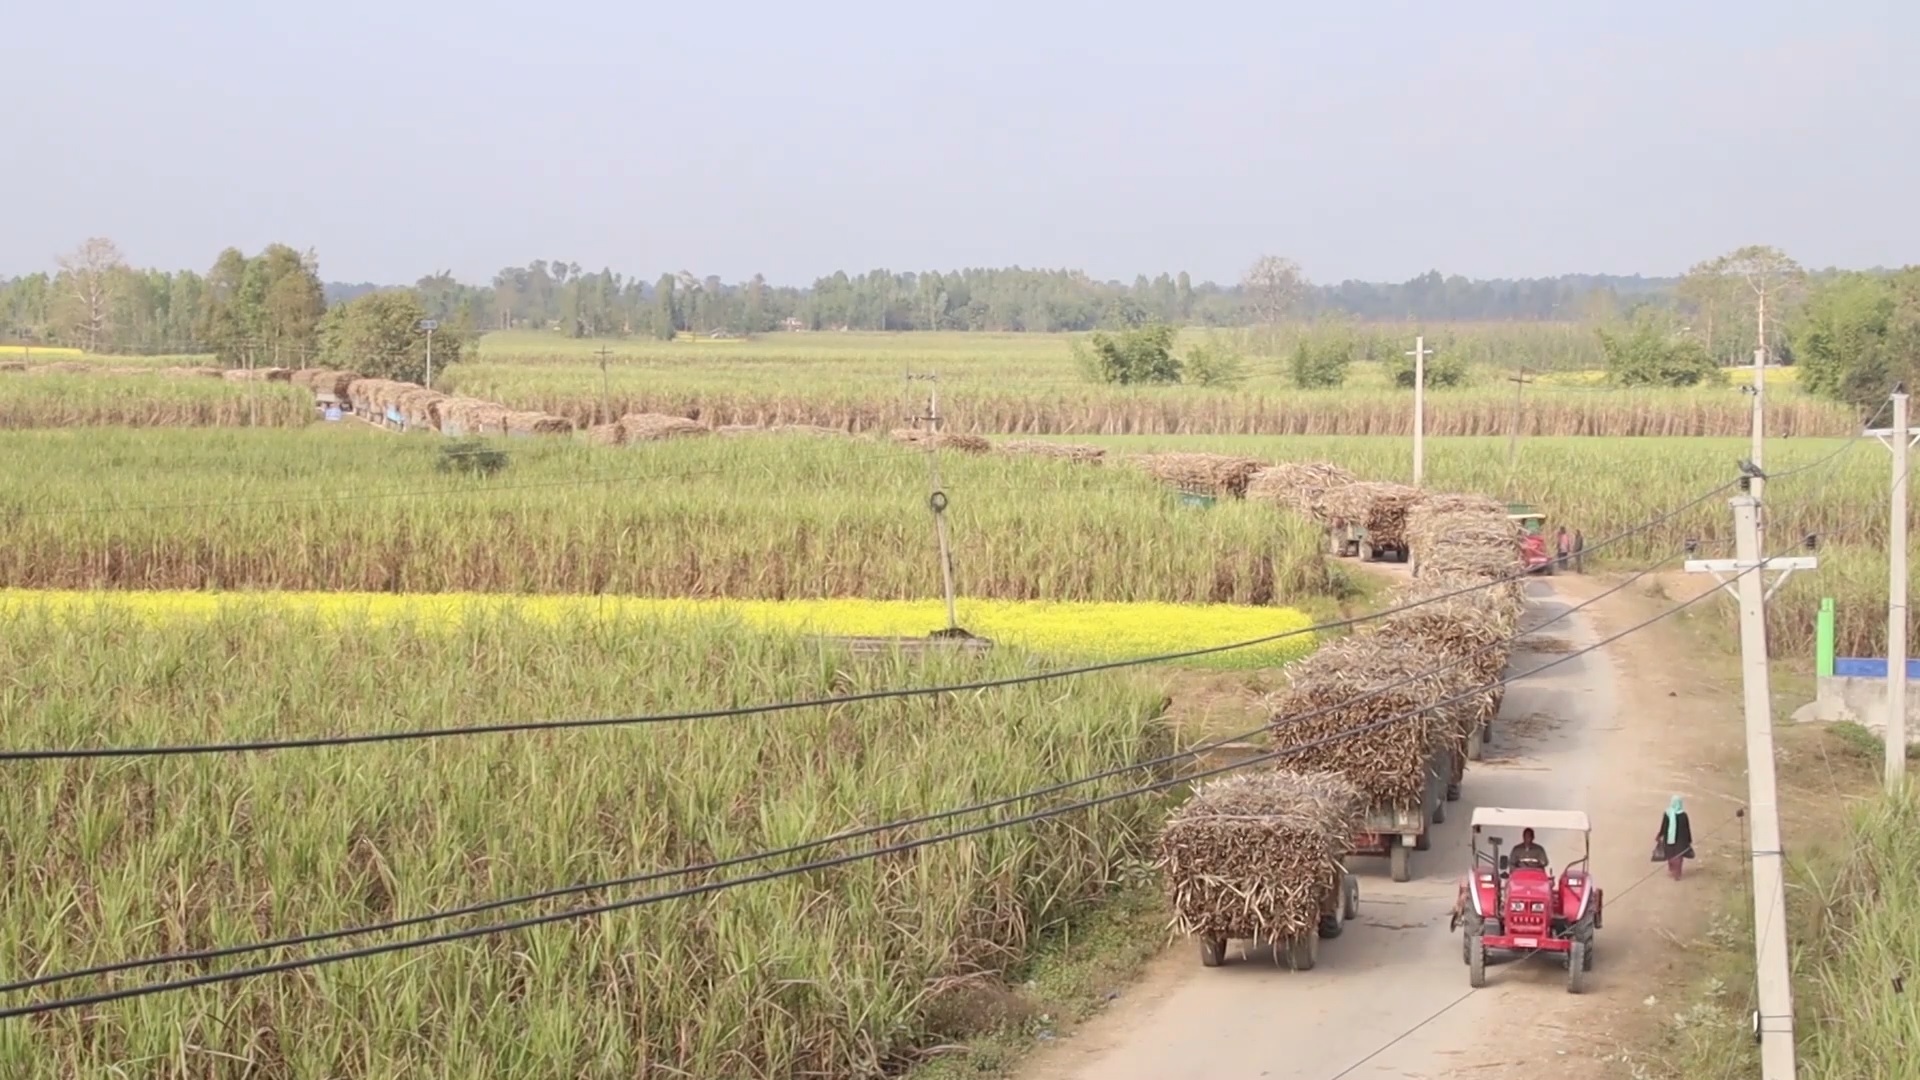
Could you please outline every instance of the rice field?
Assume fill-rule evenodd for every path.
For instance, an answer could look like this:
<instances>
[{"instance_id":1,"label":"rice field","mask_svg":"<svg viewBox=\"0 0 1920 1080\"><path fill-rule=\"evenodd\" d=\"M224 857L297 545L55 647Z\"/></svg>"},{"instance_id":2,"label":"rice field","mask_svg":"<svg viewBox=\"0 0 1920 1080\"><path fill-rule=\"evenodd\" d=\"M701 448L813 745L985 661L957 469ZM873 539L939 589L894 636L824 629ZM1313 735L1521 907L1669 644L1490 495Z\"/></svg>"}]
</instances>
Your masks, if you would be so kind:
<instances>
[{"instance_id":1,"label":"rice field","mask_svg":"<svg viewBox=\"0 0 1920 1080\"><path fill-rule=\"evenodd\" d=\"M775 716L218 757L14 763L1 793L0 861L21 871L0 882L0 952L10 979L153 954L337 928L790 845L839 831L1009 795L1146 757L1162 749L1157 686L1109 674L974 694L865 703ZM1006 971L1036 937L1104 895L1122 862L1139 856L1164 804L1138 798L1053 821L687 900L375 959L0 1024L0 1073L9 1077L394 1076L878 1076L946 1034L929 1026L947 976ZM707 615L545 619L494 610L435 625L242 604L199 618L154 619L101 604L13 607L0 642L0 703L10 747L123 744L429 728L507 718L555 718L696 709L1018 673L1034 662L1013 649L976 656L854 658L817 642ZM532 905L537 912L693 883L672 880ZM45 988L43 996L145 982L137 972ZM812 853L815 857L905 838L897 831Z\"/></svg>"},{"instance_id":2,"label":"rice field","mask_svg":"<svg viewBox=\"0 0 1920 1080\"><path fill-rule=\"evenodd\" d=\"M107 609L156 625L187 619L215 618L239 606L355 624L399 622L420 629L455 629L474 618L503 613L523 622L576 625L589 622L681 619L738 624L758 632L862 637L923 638L947 627L946 608L940 600L892 601L851 598L784 601L655 599L617 596L506 597L487 594L419 594L146 592L0 590L0 615L38 609L56 611ZM1192 651L1287 634L1297 636L1181 661L1186 666L1237 669L1281 666L1312 651L1316 643L1309 614L1287 607L1213 604L1026 602L957 598L959 626L996 644L1059 661L1102 661Z\"/></svg>"},{"instance_id":3,"label":"rice field","mask_svg":"<svg viewBox=\"0 0 1920 1080\"><path fill-rule=\"evenodd\" d=\"M441 472L441 437L386 435L358 425L319 425L304 431L41 431L0 433L0 456L19 464L0 488L0 587L68 589L202 589L430 593L487 592L781 600L849 597L917 601L942 593L925 452L865 440L786 437L678 440L613 450L564 439L503 440L509 467L490 477ZM1269 507L1227 502L1205 511L1185 507L1166 489L1133 470L1069 467L1047 460L942 454L957 593L986 600L1292 604L1329 589L1317 527Z\"/></svg>"}]
</instances>

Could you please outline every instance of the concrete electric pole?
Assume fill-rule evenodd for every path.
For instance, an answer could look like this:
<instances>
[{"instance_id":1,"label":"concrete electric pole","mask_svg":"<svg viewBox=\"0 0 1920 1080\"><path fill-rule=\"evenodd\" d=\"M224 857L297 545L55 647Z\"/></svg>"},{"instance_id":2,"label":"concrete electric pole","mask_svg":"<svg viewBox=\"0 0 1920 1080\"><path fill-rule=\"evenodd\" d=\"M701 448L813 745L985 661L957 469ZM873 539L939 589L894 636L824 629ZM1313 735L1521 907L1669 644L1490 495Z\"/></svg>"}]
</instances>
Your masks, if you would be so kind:
<instances>
[{"instance_id":1,"label":"concrete electric pole","mask_svg":"<svg viewBox=\"0 0 1920 1080\"><path fill-rule=\"evenodd\" d=\"M1889 601L1888 620L1886 724L1883 734L1885 785L1890 794L1897 791L1903 782L1906 758L1908 577L1908 461L1913 438L1909 431L1908 396L1902 383L1892 392L1893 427L1868 432L1890 448L1892 460L1891 502L1889 525Z\"/></svg>"},{"instance_id":2,"label":"concrete electric pole","mask_svg":"<svg viewBox=\"0 0 1920 1080\"><path fill-rule=\"evenodd\" d=\"M1732 498L1736 529L1736 558L1731 560L1688 560L1684 567L1690 572L1711 574L1738 599L1749 788L1748 813L1751 820L1750 860L1754 914L1758 1006L1752 1022L1761 1047L1763 1080L1795 1080L1794 1020L1785 919L1784 856L1780 839L1764 604L1794 570L1816 568L1818 559L1809 556L1766 559L1761 555L1758 519L1759 503L1750 493ZM1762 578L1767 569L1784 571L1770 588ZM1758 469L1748 469L1749 485L1759 484ZM1722 575L1730 573L1737 576L1731 583Z\"/></svg>"},{"instance_id":3,"label":"concrete electric pole","mask_svg":"<svg viewBox=\"0 0 1920 1080\"><path fill-rule=\"evenodd\" d=\"M1413 486L1417 488L1423 486L1424 470L1424 413L1425 361L1432 353L1424 348L1424 336L1416 336L1416 349L1406 354L1414 358L1413 468Z\"/></svg>"}]
</instances>

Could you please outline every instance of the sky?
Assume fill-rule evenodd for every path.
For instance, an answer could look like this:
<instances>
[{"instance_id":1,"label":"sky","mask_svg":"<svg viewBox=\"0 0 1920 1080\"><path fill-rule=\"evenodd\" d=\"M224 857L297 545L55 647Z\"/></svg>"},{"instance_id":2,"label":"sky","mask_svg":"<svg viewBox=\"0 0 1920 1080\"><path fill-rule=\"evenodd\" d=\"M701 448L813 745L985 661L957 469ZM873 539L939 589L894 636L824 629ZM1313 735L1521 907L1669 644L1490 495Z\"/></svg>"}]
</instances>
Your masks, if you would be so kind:
<instances>
[{"instance_id":1,"label":"sky","mask_svg":"<svg viewBox=\"0 0 1920 1080\"><path fill-rule=\"evenodd\" d=\"M317 4L101 1L14 6L0 82L0 275L47 269L89 235L113 238L134 265L206 269L223 246L313 248L327 280L401 283L441 269L471 281L540 257L652 276L668 270L801 284L836 270L1070 266L1106 279L1186 269L1197 279L1233 280L1263 252L1291 256L1313 281L1403 280L1433 268L1480 278L1595 272L1665 275L1746 243L1776 244L1812 268L1920 262L1920 80L1898 63L1920 35L1920 5L1907 0L1562 3L1218 0L911 4L825 0L812 4L338 0Z\"/></svg>"}]
</instances>

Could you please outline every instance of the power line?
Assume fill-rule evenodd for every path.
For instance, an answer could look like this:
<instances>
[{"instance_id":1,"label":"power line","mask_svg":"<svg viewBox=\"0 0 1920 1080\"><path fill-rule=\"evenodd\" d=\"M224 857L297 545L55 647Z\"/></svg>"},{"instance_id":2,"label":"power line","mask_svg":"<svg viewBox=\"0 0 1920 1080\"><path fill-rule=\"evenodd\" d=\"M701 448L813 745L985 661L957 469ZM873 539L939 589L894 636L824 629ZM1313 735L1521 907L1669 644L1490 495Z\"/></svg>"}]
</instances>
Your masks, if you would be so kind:
<instances>
[{"instance_id":1,"label":"power line","mask_svg":"<svg viewBox=\"0 0 1920 1080\"><path fill-rule=\"evenodd\" d=\"M995 800L875 825L864 826L778 849L734 856L700 866L654 871L627 877L572 885L374 924L247 944L112 963L40 976L0 986L0 993L12 993L74 979L171 964L212 960L416 926L550 899L629 886L798 854L845 841L1002 808L1130 773L1173 764L1263 733L1272 725L1264 724L1255 729L1220 737L1168 755L1124 765ZM1288 719L1289 725L1384 695L1390 691L1462 666L1486 653L1529 637L1627 588L1671 560L1669 556L1638 571L1600 593L1529 628L1501 638L1453 660L1414 674L1400 677L1338 703L1321 706Z\"/></svg>"},{"instance_id":2,"label":"power line","mask_svg":"<svg viewBox=\"0 0 1920 1080\"><path fill-rule=\"evenodd\" d=\"M753 884L825 870L1048 819L1164 790L1259 763L1286 758L1341 740L1365 734L1543 672L1589 654L1692 606L1718 591L1710 589L1583 648L1567 653L1518 675L1505 676L1435 702L1301 744L1189 774L1030 813L791 866L614 901L539 914L510 921L231 970L0 1009L0 1019L29 1016L305 969L515 931L714 893ZM1734 573L1735 578L1762 568L1769 559L1762 559L1756 566ZM685 867L685 873L707 872L711 866Z\"/></svg>"},{"instance_id":3,"label":"power line","mask_svg":"<svg viewBox=\"0 0 1920 1080\"><path fill-rule=\"evenodd\" d=\"M1330 630L1344 629L1444 600L1528 578L1528 571L1521 571L1380 611L1226 644L956 684L886 689L781 702L653 715L538 721L515 721L478 725L285 739L129 747L104 747L0 751L0 761L177 756L254 752L388 743L469 735L640 725L740 717L856 703L952 693L968 693L1215 655ZM1662 523L1739 484L1737 479L1717 487L1661 515L1589 547L1588 551L1599 549Z\"/></svg>"}]
</instances>

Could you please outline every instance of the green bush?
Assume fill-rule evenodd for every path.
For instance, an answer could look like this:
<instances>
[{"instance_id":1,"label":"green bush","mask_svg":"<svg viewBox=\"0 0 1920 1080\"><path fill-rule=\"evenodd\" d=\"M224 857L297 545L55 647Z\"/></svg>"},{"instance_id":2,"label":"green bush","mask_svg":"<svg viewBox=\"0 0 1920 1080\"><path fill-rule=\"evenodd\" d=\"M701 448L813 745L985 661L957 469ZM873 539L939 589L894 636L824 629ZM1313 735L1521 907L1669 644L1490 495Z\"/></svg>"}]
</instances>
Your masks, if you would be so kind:
<instances>
[{"instance_id":1,"label":"green bush","mask_svg":"<svg viewBox=\"0 0 1920 1080\"><path fill-rule=\"evenodd\" d=\"M1087 377L1096 382L1125 385L1142 384L1172 384L1180 381L1183 365L1171 352L1175 334L1174 328L1165 324L1154 324L1112 335L1101 332L1092 334L1086 347L1077 341L1074 346L1075 359Z\"/></svg>"}]
</instances>

